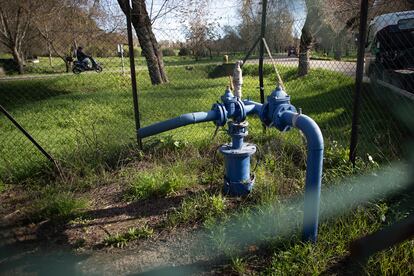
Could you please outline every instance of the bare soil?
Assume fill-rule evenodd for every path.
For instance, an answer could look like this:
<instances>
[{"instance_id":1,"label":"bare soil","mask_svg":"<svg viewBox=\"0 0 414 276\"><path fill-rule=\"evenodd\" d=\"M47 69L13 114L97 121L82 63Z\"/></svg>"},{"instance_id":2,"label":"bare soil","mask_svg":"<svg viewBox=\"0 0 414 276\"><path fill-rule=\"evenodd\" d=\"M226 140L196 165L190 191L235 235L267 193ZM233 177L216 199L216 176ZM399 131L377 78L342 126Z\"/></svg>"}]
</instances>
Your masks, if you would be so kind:
<instances>
[{"instance_id":1,"label":"bare soil","mask_svg":"<svg viewBox=\"0 0 414 276\"><path fill-rule=\"evenodd\" d=\"M212 263L208 259L208 251L197 247L196 234L198 226L194 225L171 229L165 226L166 215L178 207L186 196L202 191L205 187L195 187L183 190L178 194L163 198L150 199L128 202L122 201L123 187L116 183L99 187L80 195L90 199L90 207L79 217L72 220L31 222L26 214L25 210L30 201L22 187L16 187L0 194L1 207L0 212L0 256L0 274L25 274L28 270L36 274L54 266L70 266L68 271L90 274L127 274L140 272L161 266L168 266L168 270L174 269L178 271L193 271L198 270L202 267L208 267L209 274L212 270ZM109 247L104 245L104 239L109 235L126 232L130 227L138 227L147 225L154 229L154 234L150 239L130 241L124 248ZM161 270L155 270L156 274L165 273Z\"/></svg>"}]
</instances>

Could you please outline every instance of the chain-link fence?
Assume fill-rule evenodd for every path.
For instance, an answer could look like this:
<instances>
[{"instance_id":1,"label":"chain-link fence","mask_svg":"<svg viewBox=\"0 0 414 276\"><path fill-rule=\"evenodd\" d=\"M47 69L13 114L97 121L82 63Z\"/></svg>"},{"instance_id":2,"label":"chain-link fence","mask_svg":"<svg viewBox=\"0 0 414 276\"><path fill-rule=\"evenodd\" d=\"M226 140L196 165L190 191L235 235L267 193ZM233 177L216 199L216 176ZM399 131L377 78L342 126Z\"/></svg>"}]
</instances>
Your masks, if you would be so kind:
<instances>
[{"instance_id":1,"label":"chain-link fence","mask_svg":"<svg viewBox=\"0 0 414 276\"><path fill-rule=\"evenodd\" d=\"M65 32L74 34L50 43L42 42L41 52L34 52L39 57L26 60L26 74L18 77L6 76L0 82L1 104L52 156L69 164L79 161L86 170L100 160L104 163L115 162L124 146L135 144L135 128L126 31L115 33L98 31L86 23L92 30ZM275 88L277 80L274 64L294 105L316 120L322 130L328 147L339 146L348 150L351 138L358 47L360 10L360 1L305 1L300 5L294 5L287 1L270 1L267 12L264 76L265 96ZM369 1L368 30L365 52L365 69L361 91L356 93L361 97L357 150L358 156L383 162L402 158L404 142L411 136L407 121L413 114L413 6L412 1ZM260 36L260 11L257 18L247 25L228 30L217 37L201 40L196 36L198 28L190 28L202 23L193 21L185 31L172 27L155 32L162 52L168 84L152 85L146 60L141 54L141 48L136 48L136 65L141 125L145 126L190 112L209 110L214 103L219 100L230 80L233 63L243 58ZM0 169L2 176L12 177L31 173L44 165L45 159L5 116L1 116L0 148L1 152ZM172 139L178 145L185 141L193 143L211 142L215 129L213 124L200 124L178 129L154 138L159 140ZM243 68L244 76L243 95L260 102L258 66L260 53L258 44ZM68 69L72 70L73 64L70 57L77 46L82 46L85 52L92 55L103 68L101 74L93 70L76 74L64 72ZM251 137L261 135L263 130L258 118L249 118ZM221 130L217 139L227 139ZM262 10L260 2L255 9ZM144 140L144 146L151 143ZM329 5L336 7L328 10Z\"/></svg>"},{"instance_id":2,"label":"chain-link fence","mask_svg":"<svg viewBox=\"0 0 414 276\"><path fill-rule=\"evenodd\" d=\"M5 75L0 77L0 104L31 137L64 168L72 167L88 170L106 162L110 164L116 162L122 146L136 142L129 61L128 41L126 31L125 17L120 19L124 25L115 32L106 31L96 25L105 26L111 22L93 19L91 14L84 14L75 7L63 7L67 10L56 14L67 18L57 18L51 21L44 21L30 34L34 36L30 45L24 52L23 74L18 75L12 55L4 54L0 60ZM51 163L42 154L9 119L1 114L0 119L0 178L20 178L34 174Z\"/></svg>"}]
</instances>

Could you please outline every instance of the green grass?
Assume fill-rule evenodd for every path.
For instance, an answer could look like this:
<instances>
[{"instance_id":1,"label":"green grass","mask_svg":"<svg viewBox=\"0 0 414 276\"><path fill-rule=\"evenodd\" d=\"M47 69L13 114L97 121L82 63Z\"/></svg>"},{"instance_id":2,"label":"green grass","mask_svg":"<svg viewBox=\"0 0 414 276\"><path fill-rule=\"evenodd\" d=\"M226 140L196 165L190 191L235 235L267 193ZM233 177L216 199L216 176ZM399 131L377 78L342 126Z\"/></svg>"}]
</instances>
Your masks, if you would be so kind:
<instances>
[{"instance_id":1,"label":"green grass","mask_svg":"<svg viewBox=\"0 0 414 276\"><path fill-rule=\"evenodd\" d=\"M388 214L376 206L370 208L359 208L348 215L340 217L331 222L322 224L320 228L318 243L315 245L308 243L303 243L296 239L284 244L279 244L271 250L274 251L270 265L266 268L266 274L313 275L317 275L325 273L330 274L336 273L328 271L349 254L349 245L352 241L382 228L387 224L383 218ZM371 257L364 269L368 275L392 275L411 274L414 270L412 263L414 257L414 253L412 249L414 242L409 240L401 244ZM349 264L338 269L337 273L344 269L350 271L352 268Z\"/></svg>"},{"instance_id":2,"label":"green grass","mask_svg":"<svg viewBox=\"0 0 414 276\"><path fill-rule=\"evenodd\" d=\"M242 259L244 258L236 257L231 259L231 267L234 272L239 275L245 275L247 271L247 267L246 262Z\"/></svg>"},{"instance_id":3,"label":"green grass","mask_svg":"<svg viewBox=\"0 0 414 276\"><path fill-rule=\"evenodd\" d=\"M27 62L25 66L25 74L32 75L47 74L66 73L66 67L64 61L58 57L52 57L50 61L48 57L39 57L39 63ZM223 56L204 57L197 61L191 56L167 56L163 58L165 66L186 66L184 65L194 66L212 63L222 63L223 59ZM114 73L116 72L121 73L123 67L126 72L129 72L130 64L129 57L124 57L123 63L121 57L94 57L95 60L101 64L105 71ZM146 68L146 61L144 57L140 56L135 56L135 63L138 68ZM239 54L235 55L230 55L228 60L233 61L243 59L244 55ZM16 75L18 73L7 67L6 73L9 75ZM4 55L0 58L9 59L12 56ZM1 62L0 60L0 66L4 66ZM71 67L70 72L71 74Z\"/></svg>"},{"instance_id":4,"label":"green grass","mask_svg":"<svg viewBox=\"0 0 414 276\"><path fill-rule=\"evenodd\" d=\"M45 149L62 162L63 166L75 168L82 175L94 172L95 167L116 166L120 152L126 146L134 143L134 116L131 97L130 82L129 77L110 72L99 74L83 74L79 76L72 75L42 80L10 81L0 83L1 103L38 141ZM327 143L336 141L340 147L348 147L351 126L353 79L338 73L315 69L305 78L297 78L295 69L282 67L280 69L288 92L291 96L293 105L302 108L304 113L314 118L321 128ZM154 87L150 83L146 71L138 71L140 109L142 126L194 111L209 110L214 102L218 100L228 82L228 78L206 79L210 67L199 66L190 71L182 67L168 67L169 84ZM398 133L399 123L392 117L386 116L383 107L390 108L390 103L398 104L399 99L383 99L371 97L367 92L364 101L368 106L364 110L361 131L361 137L375 136L359 150L363 159L368 152L375 160L392 159L401 153ZM46 166L46 161L22 134L4 117L0 117L0 126L3 130L0 134L1 148L0 170L3 179L20 179L34 174ZM211 124L202 124L179 129L168 133L178 140L190 142L195 145L206 143L215 130ZM256 72L257 66L245 66L244 95L258 101L258 96ZM271 66L265 66L265 84L268 94L273 87L275 78ZM251 138L261 134L260 122L255 118L249 118ZM300 139L294 131L283 135L272 129L269 133L292 139ZM148 138L144 142L148 146Z\"/></svg>"},{"instance_id":5,"label":"green grass","mask_svg":"<svg viewBox=\"0 0 414 276\"><path fill-rule=\"evenodd\" d=\"M133 178L129 182L127 190L124 198L129 201L140 199L145 199L151 197L162 197L170 195L184 188L193 186L197 181L195 176L192 172L188 170L187 163L175 163L170 166L169 170L165 170L165 166L158 166L153 169L148 169L142 172L135 173L130 171L128 175Z\"/></svg>"},{"instance_id":6,"label":"green grass","mask_svg":"<svg viewBox=\"0 0 414 276\"><path fill-rule=\"evenodd\" d=\"M4 117L0 117L0 161L1 187L14 187L8 184L21 184L34 200L28 213L36 221L48 219L81 220L83 211L88 205L87 199L79 197L78 193L100 185L117 182L126 186L123 196L126 201L174 196L187 188L197 187L218 191L222 186L223 160L216 152L217 146L229 140L223 128L213 140L215 127L211 124L192 125L144 140L144 151L139 151L135 145L134 120L129 77L113 72L98 74L67 75L52 79L0 82L1 103L61 163L63 179L56 180L45 160L37 151ZM233 271L242 274L251 269L248 259L233 253L230 236L226 236L225 224L236 217L244 222L237 230L256 229L260 239L266 242L271 261L253 268L265 273L282 274L319 274L338 264L349 253L348 244L352 240L382 228L395 220L388 218L396 214L403 218L407 211L398 211L393 204L382 202L361 206L347 214L323 223L320 228L319 242L315 245L301 242L298 233L292 233L289 238L279 239L262 231L250 214L266 215L266 207L277 209L292 196L303 194L304 187L306 151L302 136L296 131L282 133L270 128L264 134L258 118L249 118L249 135L247 140L258 145L261 151L253 157L261 162L257 168L255 188L249 197L235 203L218 193L208 190L194 193L184 199L177 209L167 214L166 227L184 227L194 224L203 226L217 248L230 256L230 265ZM325 189L335 185L344 177L367 173L378 167L379 163L401 157L400 122L392 110L400 110L400 98L375 94L368 89L364 94L362 120L360 135L364 139L359 148L359 157L355 168L348 163L348 147L351 123L353 79L338 73L315 69L305 78L297 78L295 68L279 67L293 104L315 119L322 129L326 144L323 181ZM168 67L169 84L152 87L146 71L141 68L137 72L142 126L190 112L208 110L218 100L228 83L228 78L207 79L207 75L213 68L209 65L199 65L188 71L185 67ZM413 245L410 241L372 257L365 268L372 274L403 274L412 271ZM110 234L103 243L109 246L124 247L131 241L152 236L153 229L145 228L130 228L126 233ZM258 101L257 66L245 66L244 95ZM266 94L274 87L275 77L271 66L264 67ZM171 56L171 64L187 61ZM267 220L270 225L277 224L278 218L272 217Z\"/></svg>"},{"instance_id":7,"label":"green grass","mask_svg":"<svg viewBox=\"0 0 414 276\"><path fill-rule=\"evenodd\" d=\"M187 198L183 201L180 207L173 213L169 216L167 225L174 227L180 224L197 223L204 222L224 215L226 207L226 199L220 194L215 195L211 195L203 191L202 193L193 197Z\"/></svg>"},{"instance_id":8,"label":"green grass","mask_svg":"<svg viewBox=\"0 0 414 276\"><path fill-rule=\"evenodd\" d=\"M88 203L86 199L77 197L74 193L57 189L53 187L46 187L38 193L32 193L35 197L29 210L28 211L28 215L30 219L36 221L40 221L49 219L54 220L66 220L75 218L79 215L88 207Z\"/></svg>"},{"instance_id":9,"label":"green grass","mask_svg":"<svg viewBox=\"0 0 414 276\"><path fill-rule=\"evenodd\" d=\"M110 235L105 238L103 243L107 246L114 246L120 248L122 248L126 246L129 242L140 239L145 239L149 238L153 235L154 231L153 229L145 225L145 226L138 228L133 227L128 229L129 230L124 233L118 233L114 235Z\"/></svg>"}]
</instances>

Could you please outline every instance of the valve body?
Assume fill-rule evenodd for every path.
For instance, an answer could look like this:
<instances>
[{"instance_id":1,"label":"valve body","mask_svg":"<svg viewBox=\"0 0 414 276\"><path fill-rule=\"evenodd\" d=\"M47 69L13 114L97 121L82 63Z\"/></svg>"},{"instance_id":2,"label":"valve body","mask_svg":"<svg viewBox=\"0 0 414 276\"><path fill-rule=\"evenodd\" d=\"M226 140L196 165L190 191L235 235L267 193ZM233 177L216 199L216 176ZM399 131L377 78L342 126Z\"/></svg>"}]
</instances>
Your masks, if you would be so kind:
<instances>
[{"instance_id":1,"label":"valve body","mask_svg":"<svg viewBox=\"0 0 414 276\"><path fill-rule=\"evenodd\" d=\"M247 129L248 123L246 122L240 122L240 123L231 121L228 125L229 127L228 133L232 139L231 143L222 145L219 150L223 154L225 161L224 193L233 196L240 196L247 195L253 188L255 178L250 173L251 161L251 157L256 151L256 147L254 144L244 143L243 139L248 133Z\"/></svg>"}]
</instances>

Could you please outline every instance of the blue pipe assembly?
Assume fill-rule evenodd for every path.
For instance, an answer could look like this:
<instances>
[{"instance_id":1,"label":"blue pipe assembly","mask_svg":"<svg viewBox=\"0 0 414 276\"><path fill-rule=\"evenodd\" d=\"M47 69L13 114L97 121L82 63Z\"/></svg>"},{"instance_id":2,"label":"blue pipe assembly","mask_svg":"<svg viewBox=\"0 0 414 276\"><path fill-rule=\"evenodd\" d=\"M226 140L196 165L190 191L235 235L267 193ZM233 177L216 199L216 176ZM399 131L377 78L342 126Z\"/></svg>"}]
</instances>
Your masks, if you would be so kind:
<instances>
[{"instance_id":1,"label":"blue pipe assembly","mask_svg":"<svg viewBox=\"0 0 414 276\"><path fill-rule=\"evenodd\" d=\"M190 124L213 121L216 126L228 125L228 132L232 142L222 145L219 149L225 160L224 192L231 196L243 196L249 194L253 187L256 178L250 173L251 157L256 151L256 145L244 142L244 138L248 135L248 124L246 120L247 115L256 115L268 127L274 127L283 132L295 127L303 132L307 141L307 163L304 205L303 240L307 241L316 242L318 227L324 144L322 134L317 124L309 117L297 111L295 107L290 103L290 97L279 85L267 98L267 102L262 104L249 100L242 100L238 97L235 97L228 87L219 102L213 105L211 110L207 112L188 113L172 119L141 128L138 132L139 136L143 138Z\"/></svg>"}]
</instances>

